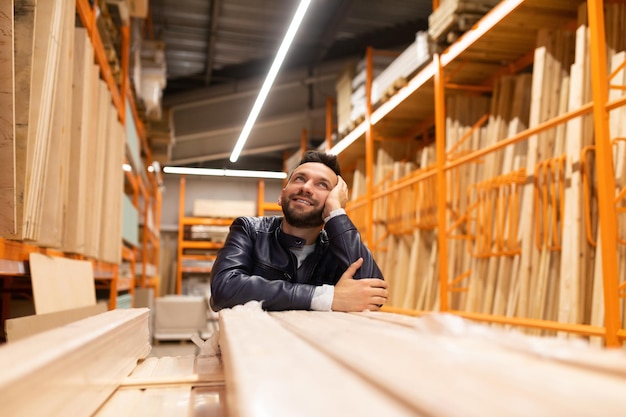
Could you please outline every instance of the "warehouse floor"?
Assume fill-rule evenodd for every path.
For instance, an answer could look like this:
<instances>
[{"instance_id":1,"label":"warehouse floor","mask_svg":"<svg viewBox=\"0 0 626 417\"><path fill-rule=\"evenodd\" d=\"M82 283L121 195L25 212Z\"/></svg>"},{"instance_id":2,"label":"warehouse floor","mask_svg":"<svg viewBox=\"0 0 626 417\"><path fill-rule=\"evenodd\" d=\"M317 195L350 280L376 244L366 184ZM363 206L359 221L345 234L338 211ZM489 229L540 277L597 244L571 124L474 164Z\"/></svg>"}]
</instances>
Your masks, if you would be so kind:
<instances>
[{"instance_id":1,"label":"warehouse floor","mask_svg":"<svg viewBox=\"0 0 626 417\"><path fill-rule=\"evenodd\" d=\"M198 349L194 343L190 341L154 341L152 344L152 348L148 357L182 356L193 354L197 354L197 349Z\"/></svg>"}]
</instances>

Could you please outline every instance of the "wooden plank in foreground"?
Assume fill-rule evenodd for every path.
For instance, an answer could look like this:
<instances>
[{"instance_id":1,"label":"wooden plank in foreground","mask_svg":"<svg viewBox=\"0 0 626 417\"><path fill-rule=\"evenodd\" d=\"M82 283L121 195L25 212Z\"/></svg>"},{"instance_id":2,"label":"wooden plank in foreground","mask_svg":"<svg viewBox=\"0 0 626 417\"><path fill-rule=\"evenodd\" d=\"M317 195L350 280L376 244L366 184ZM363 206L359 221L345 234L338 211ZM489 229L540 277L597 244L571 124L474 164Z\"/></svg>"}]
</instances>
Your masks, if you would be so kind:
<instances>
[{"instance_id":1,"label":"wooden plank in foreground","mask_svg":"<svg viewBox=\"0 0 626 417\"><path fill-rule=\"evenodd\" d=\"M56 416L89 417L100 407L136 365L138 359L145 357L151 348L148 323L149 312L147 308L113 310L17 341L0 346L0 400L3 415L15 417Z\"/></svg>"},{"instance_id":2,"label":"wooden plank in foreground","mask_svg":"<svg viewBox=\"0 0 626 417\"><path fill-rule=\"evenodd\" d=\"M93 417L132 417L148 415L152 417L208 417L226 417L224 377L219 356L188 355L172 357L150 357L140 363L121 384L118 389Z\"/></svg>"},{"instance_id":3,"label":"wooden plank in foreground","mask_svg":"<svg viewBox=\"0 0 626 417\"><path fill-rule=\"evenodd\" d=\"M265 416L284 417L331 416L398 416L416 416L417 414L396 399L336 362L327 355L284 328L265 311L248 305L220 311L220 345L225 368L229 417ZM329 317L334 313L329 313L323 317Z\"/></svg>"},{"instance_id":4,"label":"wooden plank in foreground","mask_svg":"<svg viewBox=\"0 0 626 417\"><path fill-rule=\"evenodd\" d=\"M335 361L335 367L351 371L382 394L386 393L412 407L415 412L425 415L442 417L527 416L563 416L620 415L626 407L626 379L618 375L544 359L541 355L529 355L498 344L488 338L470 334L457 335L454 331L443 334L428 330L419 332L404 325L398 325L352 314L296 311L270 313L287 330L309 343L312 350ZM320 378L306 372L313 387L328 384L332 377ZM293 345L283 343L274 354L277 358L288 356ZM614 356L616 366L626 364L626 356L621 352ZM316 395L317 388L306 389L308 395L323 399L325 395ZM274 337L258 334L258 339ZM228 322L220 330L228 330ZM360 396L362 402L368 396Z\"/></svg>"}]
</instances>

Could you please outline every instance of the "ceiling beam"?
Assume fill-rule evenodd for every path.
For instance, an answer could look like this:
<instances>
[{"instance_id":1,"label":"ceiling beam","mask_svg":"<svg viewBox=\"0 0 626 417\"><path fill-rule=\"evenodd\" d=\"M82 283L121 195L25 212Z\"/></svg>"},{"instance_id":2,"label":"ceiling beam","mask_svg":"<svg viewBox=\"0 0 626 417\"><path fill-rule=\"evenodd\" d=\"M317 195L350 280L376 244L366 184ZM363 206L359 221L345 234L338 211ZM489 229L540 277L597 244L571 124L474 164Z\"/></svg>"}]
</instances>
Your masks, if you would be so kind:
<instances>
[{"instance_id":1,"label":"ceiling beam","mask_svg":"<svg viewBox=\"0 0 626 417\"><path fill-rule=\"evenodd\" d=\"M210 29L208 34L208 38L207 42L208 46L206 64L204 84L206 85L210 85L212 76L216 45L217 37L217 33L220 11L221 13L222 0L213 0L211 3Z\"/></svg>"},{"instance_id":2,"label":"ceiling beam","mask_svg":"<svg viewBox=\"0 0 626 417\"><path fill-rule=\"evenodd\" d=\"M308 64L314 66L320 63L324 58L327 52L335 41L337 33L339 29L347 17L349 12L355 0L345 0L339 1L333 0L331 1L326 1L323 6L331 7L334 6L334 12L329 12L330 20L322 27L326 27L318 41L318 45L314 54Z\"/></svg>"}]
</instances>

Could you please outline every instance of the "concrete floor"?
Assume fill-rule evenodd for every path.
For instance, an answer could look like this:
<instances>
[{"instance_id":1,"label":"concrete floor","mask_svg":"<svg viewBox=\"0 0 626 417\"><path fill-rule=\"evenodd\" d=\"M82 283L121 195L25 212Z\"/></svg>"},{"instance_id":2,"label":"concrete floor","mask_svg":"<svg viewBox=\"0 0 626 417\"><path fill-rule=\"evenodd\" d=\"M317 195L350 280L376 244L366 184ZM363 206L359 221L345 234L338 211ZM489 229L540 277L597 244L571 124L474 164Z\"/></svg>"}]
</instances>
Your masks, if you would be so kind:
<instances>
[{"instance_id":1,"label":"concrete floor","mask_svg":"<svg viewBox=\"0 0 626 417\"><path fill-rule=\"evenodd\" d=\"M194 343L190 341L153 341L152 348L148 357L182 356L193 354L194 355L198 353L197 351L198 349Z\"/></svg>"}]
</instances>

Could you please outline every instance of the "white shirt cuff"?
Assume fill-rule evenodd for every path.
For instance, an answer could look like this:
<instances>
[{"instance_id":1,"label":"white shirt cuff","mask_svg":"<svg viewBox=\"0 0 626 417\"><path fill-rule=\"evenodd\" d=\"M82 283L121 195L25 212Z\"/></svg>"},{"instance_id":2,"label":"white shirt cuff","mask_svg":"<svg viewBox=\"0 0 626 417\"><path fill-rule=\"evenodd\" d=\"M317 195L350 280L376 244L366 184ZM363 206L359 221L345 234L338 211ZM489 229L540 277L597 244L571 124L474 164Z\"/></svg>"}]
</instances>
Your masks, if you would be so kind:
<instances>
[{"instance_id":1,"label":"white shirt cuff","mask_svg":"<svg viewBox=\"0 0 626 417\"><path fill-rule=\"evenodd\" d=\"M337 208L339 209L332 210L330 213L324 220L325 223L329 221L330 219L334 217L342 214L346 214L346 213L345 209L341 208Z\"/></svg>"},{"instance_id":2,"label":"white shirt cuff","mask_svg":"<svg viewBox=\"0 0 626 417\"><path fill-rule=\"evenodd\" d=\"M310 308L315 311L331 311L332 304L334 296L334 286L325 284L315 288Z\"/></svg>"}]
</instances>

